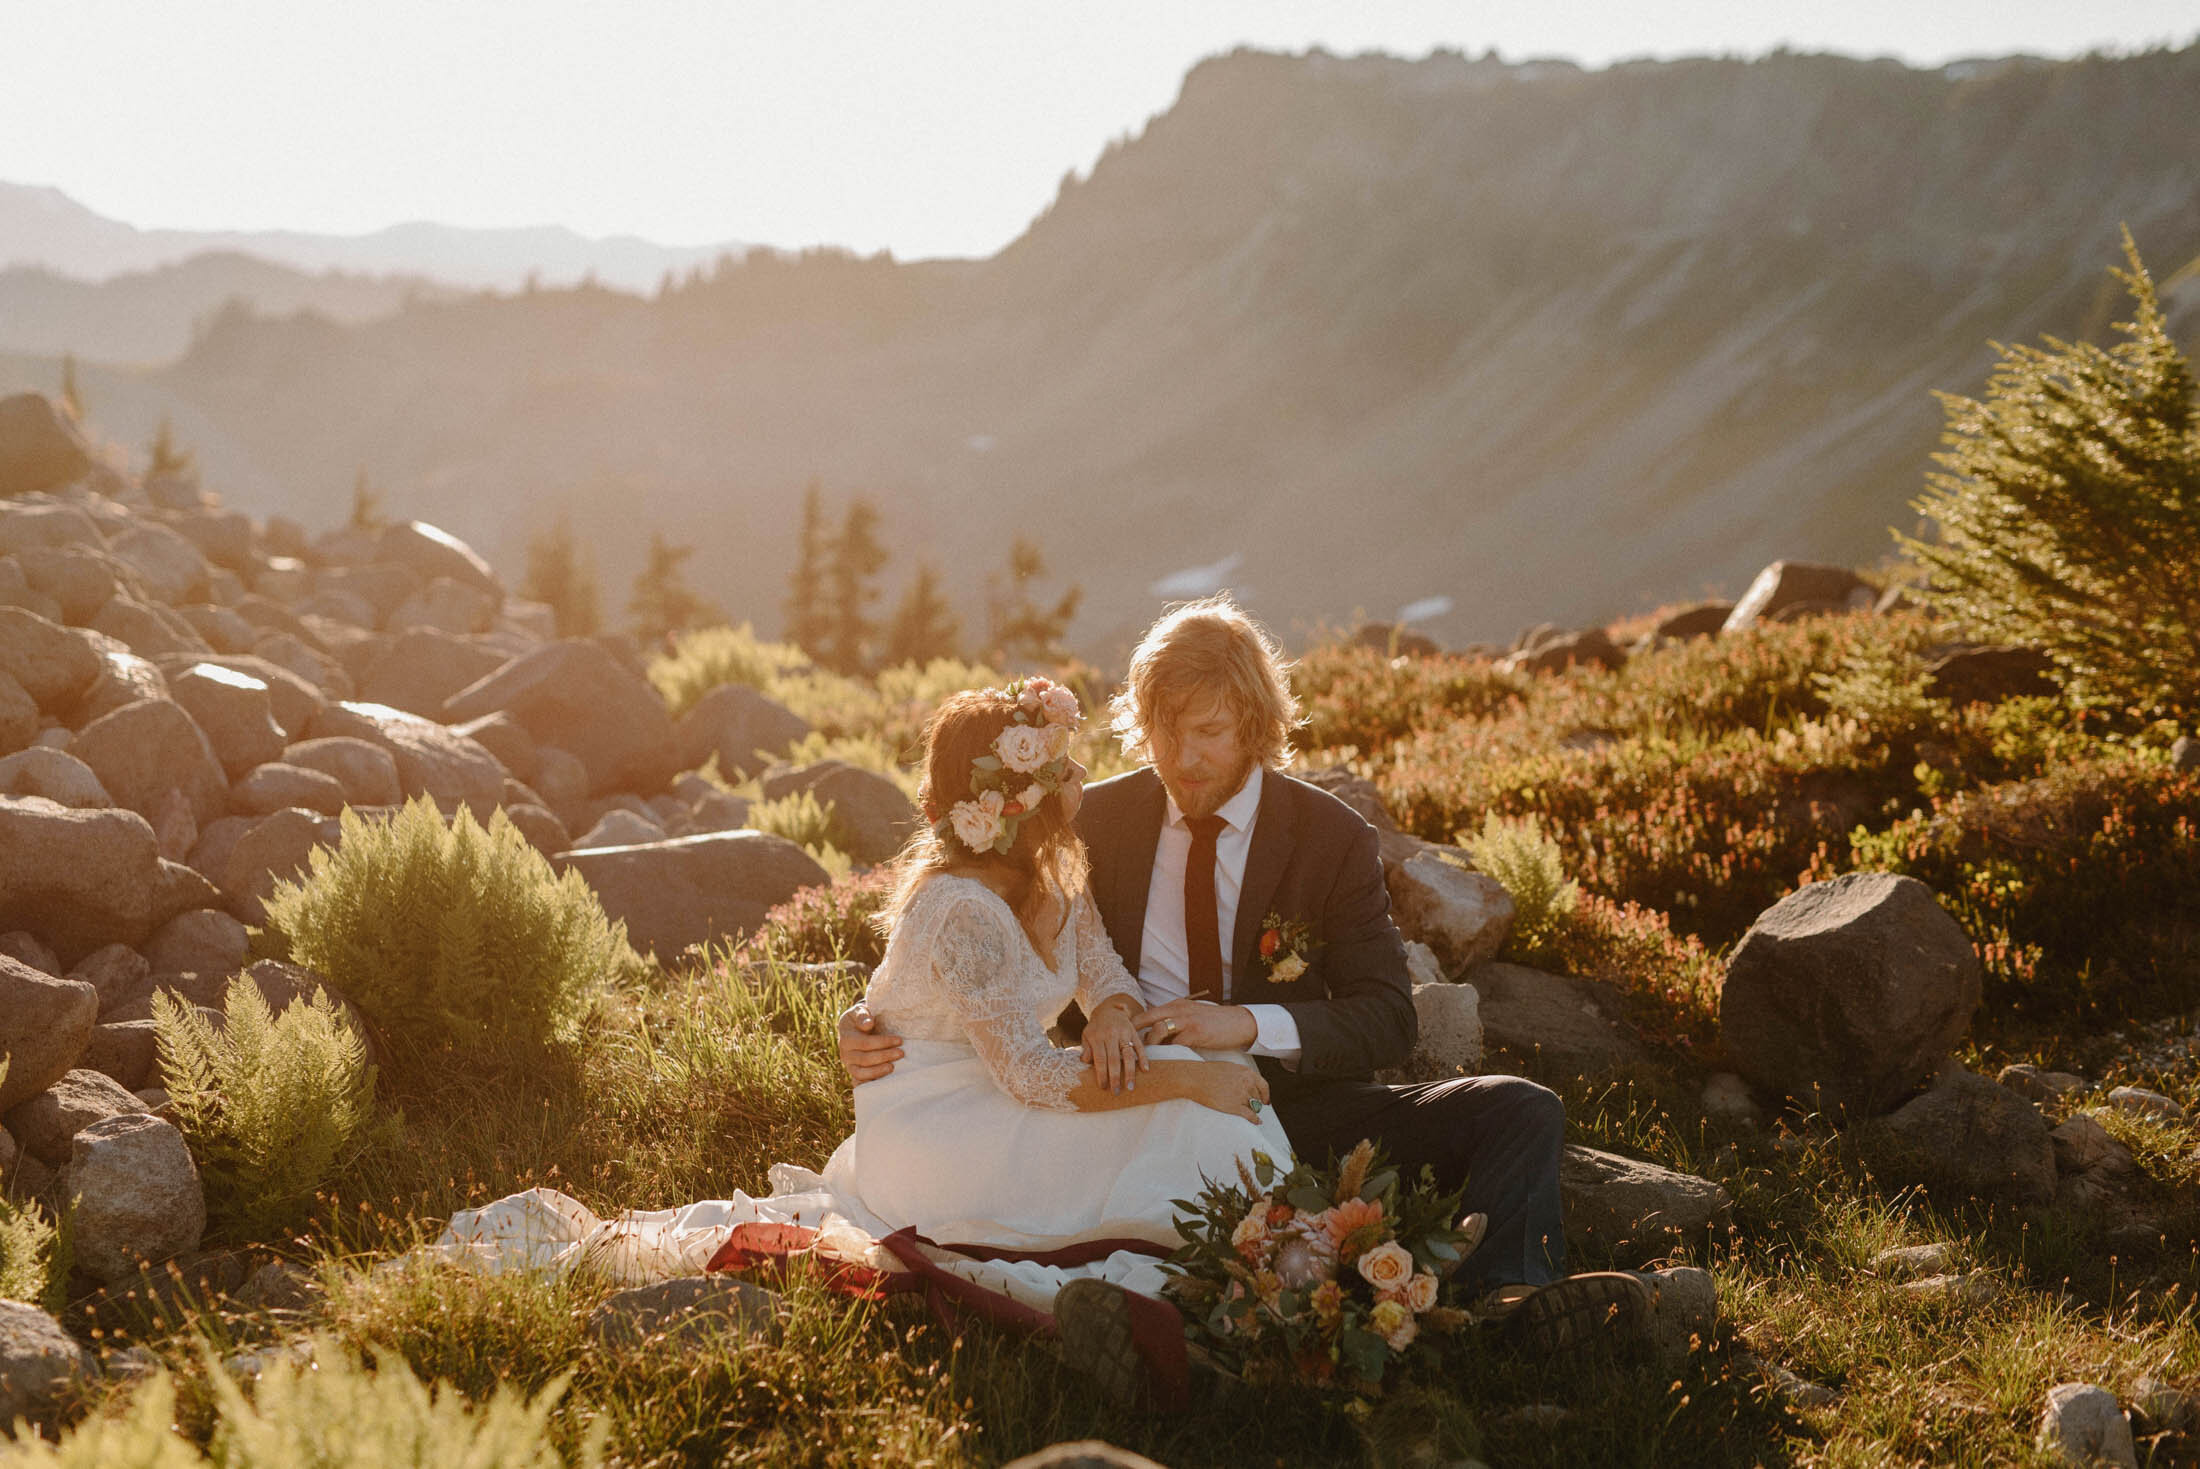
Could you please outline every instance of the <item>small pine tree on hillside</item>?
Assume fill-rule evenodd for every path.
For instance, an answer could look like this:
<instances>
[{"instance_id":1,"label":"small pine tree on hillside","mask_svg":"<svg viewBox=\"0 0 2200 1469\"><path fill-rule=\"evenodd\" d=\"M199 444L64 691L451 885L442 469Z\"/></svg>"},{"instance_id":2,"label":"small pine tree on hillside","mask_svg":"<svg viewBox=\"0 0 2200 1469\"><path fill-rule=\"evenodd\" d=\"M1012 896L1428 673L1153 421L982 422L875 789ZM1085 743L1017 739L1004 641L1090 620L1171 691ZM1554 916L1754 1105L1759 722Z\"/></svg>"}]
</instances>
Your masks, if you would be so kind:
<instances>
[{"instance_id":1,"label":"small pine tree on hillside","mask_svg":"<svg viewBox=\"0 0 2200 1469\"><path fill-rule=\"evenodd\" d=\"M1035 584L1048 573L1044 556L1037 543L1019 534L1012 543L1005 575L988 578L987 618L991 651L988 660L1001 665L1020 660L1055 664L1068 658L1062 639L1082 600L1082 587L1073 584L1051 605L1042 605L1035 596Z\"/></svg>"},{"instance_id":2,"label":"small pine tree on hillside","mask_svg":"<svg viewBox=\"0 0 2200 1469\"><path fill-rule=\"evenodd\" d=\"M1935 542L1896 537L1929 576L1921 593L1972 637L2037 647L2054 663L2068 693L2083 703L2171 713L2200 705L2200 447L2191 368L2169 337L2153 284L2126 231L2124 281L2137 308L2112 349L2047 337L2045 347L2003 347L1983 401L1942 394L1947 429L1928 493L1914 505L1939 525Z\"/></svg>"},{"instance_id":3,"label":"small pine tree on hillside","mask_svg":"<svg viewBox=\"0 0 2200 1469\"><path fill-rule=\"evenodd\" d=\"M160 421L153 441L149 449L149 461L146 473L148 477L172 477L185 480L195 479L197 473L194 453L177 443L170 418L164 415Z\"/></svg>"},{"instance_id":4,"label":"small pine tree on hillside","mask_svg":"<svg viewBox=\"0 0 2200 1469\"><path fill-rule=\"evenodd\" d=\"M942 594L938 572L928 563L920 563L889 621L881 663L888 668L905 664L925 665L935 659L960 659L960 623Z\"/></svg>"},{"instance_id":5,"label":"small pine tree on hillside","mask_svg":"<svg viewBox=\"0 0 2200 1469\"><path fill-rule=\"evenodd\" d=\"M860 674L867 666L869 645L877 629L867 610L879 595L874 581L889 555L877 537L881 518L875 506L861 496L851 498L838 533L832 540L825 574L830 597L823 665L843 674Z\"/></svg>"},{"instance_id":6,"label":"small pine tree on hillside","mask_svg":"<svg viewBox=\"0 0 2200 1469\"><path fill-rule=\"evenodd\" d=\"M65 413L74 421L82 423L86 416L78 378L77 362L72 352L64 356L60 394L60 403Z\"/></svg>"},{"instance_id":7,"label":"small pine tree on hillside","mask_svg":"<svg viewBox=\"0 0 2200 1469\"><path fill-rule=\"evenodd\" d=\"M668 541L660 532L652 534L646 565L636 579L627 605L636 635L648 646L669 649L676 633L726 622L725 612L689 587L683 567L696 548Z\"/></svg>"},{"instance_id":8,"label":"small pine tree on hillside","mask_svg":"<svg viewBox=\"0 0 2200 1469\"><path fill-rule=\"evenodd\" d=\"M590 554L575 540L569 516L561 514L553 524L529 540L526 555L526 568L519 595L547 605L553 609L557 634L562 638L587 637L599 632L601 623L598 583Z\"/></svg>"},{"instance_id":9,"label":"small pine tree on hillside","mask_svg":"<svg viewBox=\"0 0 2200 1469\"><path fill-rule=\"evenodd\" d=\"M828 629L825 604L825 566L830 540L823 508L821 486L814 479L805 487L795 566L791 574L786 605L786 641L797 646L814 659L823 655Z\"/></svg>"},{"instance_id":10,"label":"small pine tree on hillside","mask_svg":"<svg viewBox=\"0 0 2200 1469\"><path fill-rule=\"evenodd\" d=\"M365 467L361 466L356 473L348 522L350 529L362 531L375 531L383 528L389 523L382 509L382 493L371 484Z\"/></svg>"}]
</instances>

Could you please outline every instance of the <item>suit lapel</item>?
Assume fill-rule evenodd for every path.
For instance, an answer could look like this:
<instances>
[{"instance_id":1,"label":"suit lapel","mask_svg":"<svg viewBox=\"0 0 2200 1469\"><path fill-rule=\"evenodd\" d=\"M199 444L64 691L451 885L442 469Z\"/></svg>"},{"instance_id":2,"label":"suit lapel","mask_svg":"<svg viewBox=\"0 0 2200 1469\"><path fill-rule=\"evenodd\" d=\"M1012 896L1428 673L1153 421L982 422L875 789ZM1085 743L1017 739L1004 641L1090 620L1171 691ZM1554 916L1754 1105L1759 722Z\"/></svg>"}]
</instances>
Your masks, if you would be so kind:
<instances>
[{"instance_id":1,"label":"suit lapel","mask_svg":"<svg viewBox=\"0 0 2200 1469\"><path fill-rule=\"evenodd\" d=\"M1128 793L1128 813L1111 842L1112 859L1108 865L1109 909L1105 916L1127 970L1136 977L1142 959L1143 931L1158 839L1166 812L1166 793L1158 777L1149 769L1139 773L1136 793Z\"/></svg>"},{"instance_id":2,"label":"suit lapel","mask_svg":"<svg viewBox=\"0 0 2200 1469\"><path fill-rule=\"evenodd\" d=\"M1241 1000L1256 977L1258 935L1291 854L1295 832L1295 806L1285 777L1272 769L1264 773L1256 823L1238 899L1232 939L1234 998ZM1259 972L1258 983L1266 984L1265 972Z\"/></svg>"}]
</instances>

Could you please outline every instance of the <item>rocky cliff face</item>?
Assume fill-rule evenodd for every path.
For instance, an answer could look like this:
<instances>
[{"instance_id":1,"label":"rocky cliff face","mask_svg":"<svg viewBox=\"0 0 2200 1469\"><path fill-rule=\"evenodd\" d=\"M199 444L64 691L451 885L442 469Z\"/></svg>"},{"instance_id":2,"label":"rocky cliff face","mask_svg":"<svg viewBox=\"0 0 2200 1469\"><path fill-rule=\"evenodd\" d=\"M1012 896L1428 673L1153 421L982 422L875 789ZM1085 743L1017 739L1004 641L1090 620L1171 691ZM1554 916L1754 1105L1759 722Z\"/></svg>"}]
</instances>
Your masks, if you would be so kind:
<instances>
[{"instance_id":1,"label":"rocky cliff face","mask_svg":"<svg viewBox=\"0 0 2200 1469\"><path fill-rule=\"evenodd\" d=\"M1021 527L1090 592L1076 640L1104 653L1151 614L1159 577L1239 556L1232 581L1281 627L1448 594L1457 609L1429 629L1448 641L1505 636L1531 616L1586 621L1740 582L1775 555L1869 561L1909 512L1940 425L1931 389L1977 390L1997 339L2104 334L2121 300L2107 273L2124 223L2164 281L2200 253L2200 47L2128 58L1979 64L1933 71L1822 56L1628 65L1597 73L1437 56L1420 62L1235 54L1195 68L1177 105L1107 155L997 258L971 264L757 260L651 302L594 290L418 306L369 326L226 319L159 383L213 432L202 458L321 517L338 511L362 462L405 512L432 515L510 558L561 501L597 531L606 577L622 585L651 527L698 541L704 589L769 625L791 554L793 499L808 477L884 499L898 545L959 564L991 564ZM2181 327L2200 319L2200 290L2171 283Z\"/></svg>"}]
</instances>

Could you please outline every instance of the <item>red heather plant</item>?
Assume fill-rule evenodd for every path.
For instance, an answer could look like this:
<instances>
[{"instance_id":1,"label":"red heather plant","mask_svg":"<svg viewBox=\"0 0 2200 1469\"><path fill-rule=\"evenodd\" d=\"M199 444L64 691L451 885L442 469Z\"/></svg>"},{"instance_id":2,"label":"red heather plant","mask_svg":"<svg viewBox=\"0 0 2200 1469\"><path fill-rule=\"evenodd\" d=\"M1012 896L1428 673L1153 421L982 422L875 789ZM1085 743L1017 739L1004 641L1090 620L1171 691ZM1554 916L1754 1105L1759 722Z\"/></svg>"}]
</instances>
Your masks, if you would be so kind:
<instances>
[{"instance_id":1,"label":"red heather plant","mask_svg":"<svg viewBox=\"0 0 2200 1469\"><path fill-rule=\"evenodd\" d=\"M800 891L770 911L759 929L743 941L738 952L744 959L774 959L789 963L823 963L846 959L874 967L883 957L885 940L873 921L891 895L894 877L889 867L881 866Z\"/></svg>"},{"instance_id":2,"label":"red heather plant","mask_svg":"<svg viewBox=\"0 0 2200 1469\"><path fill-rule=\"evenodd\" d=\"M2194 959L2200 952L2200 774L2173 771L2160 759L2134 750L2102 745L2037 777L1930 799L1930 806L1878 833L1859 832L1845 845L1831 844L1815 858L1808 876L1823 879L1846 869L1902 872L1926 882L1974 939L1985 967L1989 998L2021 1008L2067 1010L2072 1004L2122 1011L2149 1009L2160 999L2190 1005L2196 994ZM1846 845L1845 864L1832 856Z\"/></svg>"}]
</instances>

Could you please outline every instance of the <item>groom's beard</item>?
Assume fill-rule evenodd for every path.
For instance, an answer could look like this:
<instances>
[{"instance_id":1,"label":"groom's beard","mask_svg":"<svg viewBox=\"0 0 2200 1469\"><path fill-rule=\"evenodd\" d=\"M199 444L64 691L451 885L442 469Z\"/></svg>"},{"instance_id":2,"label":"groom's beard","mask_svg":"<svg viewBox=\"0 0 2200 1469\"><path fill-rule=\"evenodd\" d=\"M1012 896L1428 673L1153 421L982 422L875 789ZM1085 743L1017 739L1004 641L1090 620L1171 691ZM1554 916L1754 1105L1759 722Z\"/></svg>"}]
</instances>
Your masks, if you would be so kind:
<instances>
[{"instance_id":1,"label":"groom's beard","mask_svg":"<svg viewBox=\"0 0 2200 1469\"><path fill-rule=\"evenodd\" d=\"M1187 817L1210 815L1242 790L1256 763L1252 756L1246 755L1232 769L1212 770L1205 769L1160 771L1164 783L1180 811ZM1196 787L1188 788L1180 783L1187 780L1197 781Z\"/></svg>"}]
</instances>

